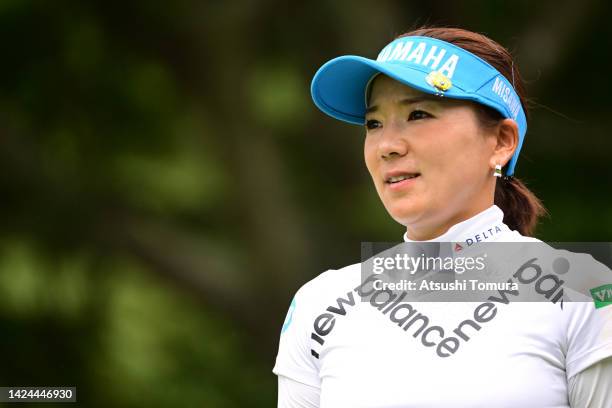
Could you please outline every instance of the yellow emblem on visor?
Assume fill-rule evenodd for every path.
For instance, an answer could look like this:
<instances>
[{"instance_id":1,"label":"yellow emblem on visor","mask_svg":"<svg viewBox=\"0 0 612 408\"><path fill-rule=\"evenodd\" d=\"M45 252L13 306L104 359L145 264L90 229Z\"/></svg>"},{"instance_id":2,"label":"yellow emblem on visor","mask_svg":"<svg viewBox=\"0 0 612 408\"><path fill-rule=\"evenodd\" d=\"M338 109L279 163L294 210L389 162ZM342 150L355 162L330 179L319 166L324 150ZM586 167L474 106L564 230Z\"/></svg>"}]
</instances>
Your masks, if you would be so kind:
<instances>
[{"instance_id":1,"label":"yellow emblem on visor","mask_svg":"<svg viewBox=\"0 0 612 408\"><path fill-rule=\"evenodd\" d=\"M434 87L439 91L443 92L451 88L452 84L451 80L447 76L443 74L439 71L432 71L426 76L426 80L428 84Z\"/></svg>"}]
</instances>

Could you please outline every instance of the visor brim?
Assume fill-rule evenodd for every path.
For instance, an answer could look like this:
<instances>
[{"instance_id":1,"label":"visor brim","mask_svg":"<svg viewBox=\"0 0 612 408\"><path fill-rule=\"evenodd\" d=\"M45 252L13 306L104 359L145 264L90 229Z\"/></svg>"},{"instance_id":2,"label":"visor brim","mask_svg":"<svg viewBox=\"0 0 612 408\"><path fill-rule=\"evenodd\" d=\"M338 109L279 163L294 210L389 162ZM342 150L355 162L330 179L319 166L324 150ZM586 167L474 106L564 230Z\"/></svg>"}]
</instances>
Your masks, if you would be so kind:
<instances>
[{"instance_id":1,"label":"visor brim","mask_svg":"<svg viewBox=\"0 0 612 408\"><path fill-rule=\"evenodd\" d=\"M370 80L374 75L382 73L406 85L423 92L431 94L440 94L437 90L426 82L426 78L430 71L425 69L421 70L411 66L389 62L380 62L357 56L342 56L329 61L319 69L312 80L311 89L312 98L317 107L327 114L337 119L362 126L365 120L366 102L366 89ZM444 91L444 95L452 98L471 99L468 95L462 95L459 87L453 86L450 90Z\"/></svg>"}]
</instances>

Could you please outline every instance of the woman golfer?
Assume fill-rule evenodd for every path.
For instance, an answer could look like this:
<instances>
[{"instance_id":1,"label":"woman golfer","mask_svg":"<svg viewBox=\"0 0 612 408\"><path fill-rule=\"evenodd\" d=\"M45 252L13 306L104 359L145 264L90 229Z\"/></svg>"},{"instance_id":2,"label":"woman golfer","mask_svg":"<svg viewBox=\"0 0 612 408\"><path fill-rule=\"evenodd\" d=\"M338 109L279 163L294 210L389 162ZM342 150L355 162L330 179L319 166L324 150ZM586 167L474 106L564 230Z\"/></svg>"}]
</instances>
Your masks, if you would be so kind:
<instances>
[{"instance_id":1,"label":"woman golfer","mask_svg":"<svg viewBox=\"0 0 612 408\"><path fill-rule=\"evenodd\" d=\"M293 299L282 330L274 372L278 377L278 407L385 407L612 407L612 306L597 308L591 303L567 302L563 308L550 302L511 304L473 313L481 324L453 332L452 328L474 308L469 303L423 302L409 310L419 322L402 326L394 323L400 319L359 299L360 263L340 269L327 271L300 288ZM366 166L379 196L390 216L405 227L404 242L538 242L530 236L544 208L534 194L513 176L528 127L523 81L507 50L486 36L457 28L423 28L401 35L384 47L375 60L346 55L327 62L317 72L311 85L314 102L323 112L339 120L365 126L364 154Z\"/></svg>"}]
</instances>

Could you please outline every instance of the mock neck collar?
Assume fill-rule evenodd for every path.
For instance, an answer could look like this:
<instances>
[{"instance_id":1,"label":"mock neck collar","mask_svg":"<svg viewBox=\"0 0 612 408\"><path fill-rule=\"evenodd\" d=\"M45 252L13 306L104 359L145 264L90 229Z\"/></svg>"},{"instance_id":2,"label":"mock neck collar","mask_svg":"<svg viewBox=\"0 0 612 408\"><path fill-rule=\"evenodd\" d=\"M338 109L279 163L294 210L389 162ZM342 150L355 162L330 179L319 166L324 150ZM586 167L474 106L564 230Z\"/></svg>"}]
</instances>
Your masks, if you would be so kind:
<instances>
[{"instance_id":1,"label":"mock neck collar","mask_svg":"<svg viewBox=\"0 0 612 408\"><path fill-rule=\"evenodd\" d=\"M492 206L470 218L452 226L443 234L433 239L422 241L416 241L409 239L405 231L403 238L405 242L466 242L470 245L477 242L490 241L495 240L500 233L509 231L509 228L503 222L504 212L498 207L492 204Z\"/></svg>"}]
</instances>

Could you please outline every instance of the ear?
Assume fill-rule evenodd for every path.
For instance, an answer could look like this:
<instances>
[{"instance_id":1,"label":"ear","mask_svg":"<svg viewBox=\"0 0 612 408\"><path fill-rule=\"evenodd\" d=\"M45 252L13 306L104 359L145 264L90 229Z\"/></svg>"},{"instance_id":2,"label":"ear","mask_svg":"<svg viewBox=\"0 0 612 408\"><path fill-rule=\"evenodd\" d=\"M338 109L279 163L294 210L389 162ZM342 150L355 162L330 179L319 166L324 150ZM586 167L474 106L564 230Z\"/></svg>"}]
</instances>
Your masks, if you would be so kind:
<instances>
[{"instance_id":1,"label":"ear","mask_svg":"<svg viewBox=\"0 0 612 408\"><path fill-rule=\"evenodd\" d=\"M496 128L496 143L490 163L491 168L494 168L496 164L500 164L504 166L509 162L518 145L519 136L518 125L513 119L503 119Z\"/></svg>"}]
</instances>

